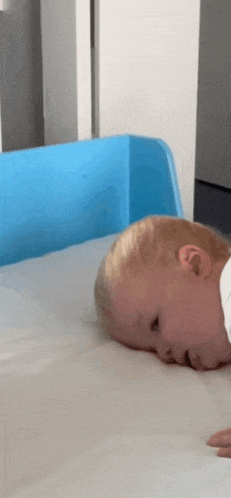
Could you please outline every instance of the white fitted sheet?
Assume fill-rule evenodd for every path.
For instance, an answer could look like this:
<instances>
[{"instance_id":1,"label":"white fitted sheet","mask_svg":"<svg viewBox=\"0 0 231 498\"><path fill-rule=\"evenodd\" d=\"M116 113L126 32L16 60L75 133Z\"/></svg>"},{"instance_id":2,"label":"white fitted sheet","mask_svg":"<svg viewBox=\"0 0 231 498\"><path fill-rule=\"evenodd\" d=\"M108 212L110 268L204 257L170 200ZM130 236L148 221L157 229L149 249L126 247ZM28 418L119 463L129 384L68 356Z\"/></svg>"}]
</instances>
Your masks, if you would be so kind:
<instances>
[{"instance_id":1,"label":"white fitted sheet","mask_svg":"<svg viewBox=\"0 0 231 498\"><path fill-rule=\"evenodd\" d=\"M1 403L0 415L1 421L2 470L3 498L161 498L218 498L231 496L231 459L216 457L216 449L208 447L205 443L209 436L220 430L231 427L231 366L216 371L198 372L176 365L165 365L153 354L131 350L105 337L98 326L94 306L93 289L99 263L116 236L108 236L38 258L0 268L1 347L0 354Z\"/></svg>"}]
</instances>

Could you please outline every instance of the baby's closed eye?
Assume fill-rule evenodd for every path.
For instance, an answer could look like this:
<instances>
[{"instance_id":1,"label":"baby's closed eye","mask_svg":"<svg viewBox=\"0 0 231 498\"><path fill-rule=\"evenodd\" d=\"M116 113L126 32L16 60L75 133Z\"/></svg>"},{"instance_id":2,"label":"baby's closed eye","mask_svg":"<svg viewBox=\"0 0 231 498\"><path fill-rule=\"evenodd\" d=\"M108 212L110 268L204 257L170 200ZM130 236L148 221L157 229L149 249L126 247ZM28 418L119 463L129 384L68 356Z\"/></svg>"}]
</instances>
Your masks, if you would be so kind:
<instances>
[{"instance_id":1,"label":"baby's closed eye","mask_svg":"<svg viewBox=\"0 0 231 498\"><path fill-rule=\"evenodd\" d=\"M159 328L159 318L158 316L151 322L150 327L150 329L153 330L158 330Z\"/></svg>"}]
</instances>

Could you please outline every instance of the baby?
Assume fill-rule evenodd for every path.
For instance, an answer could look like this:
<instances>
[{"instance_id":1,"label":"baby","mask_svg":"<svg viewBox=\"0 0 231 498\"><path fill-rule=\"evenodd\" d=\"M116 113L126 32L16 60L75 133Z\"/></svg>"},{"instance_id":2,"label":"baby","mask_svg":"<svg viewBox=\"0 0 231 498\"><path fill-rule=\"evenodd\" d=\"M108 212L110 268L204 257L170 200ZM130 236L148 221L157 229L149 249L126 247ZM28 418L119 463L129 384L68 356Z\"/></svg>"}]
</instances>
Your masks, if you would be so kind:
<instances>
[{"instance_id":1,"label":"baby","mask_svg":"<svg viewBox=\"0 0 231 498\"><path fill-rule=\"evenodd\" d=\"M227 281L225 296L221 297L220 284L222 271L231 261L231 244L220 232L210 227L183 219L166 216L150 216L131 225L117 237L100 265L95 284L95 299L96 309L104 332L116 341L128 347L156 353L163 362L189 366L196 370L206 370L215 369L231 362L231 345L225 325L222 303L227 296ZM227 446L231 456L231 428L214 436L206 443L212 446ZM228 456L226 447L226 454L218 456Z\"/></svg>"},{"instance_id":2,"label":"baby","mask_svg":"<svg viewBox=\"0 0 231 498\"><path fill-rule=\"evenodd\" d=\"M219 286L222 271L230 257L230 243L217 231L198 223L179 218L163 216L151 216L134 223L118 236L100 266L95 285L95 299L96 307L103 329L112 339L132 348L156 353L163 362L189 366L197 370L215 369L231 362L231 347L225 326Z\"/></svg>"}]
</instances>

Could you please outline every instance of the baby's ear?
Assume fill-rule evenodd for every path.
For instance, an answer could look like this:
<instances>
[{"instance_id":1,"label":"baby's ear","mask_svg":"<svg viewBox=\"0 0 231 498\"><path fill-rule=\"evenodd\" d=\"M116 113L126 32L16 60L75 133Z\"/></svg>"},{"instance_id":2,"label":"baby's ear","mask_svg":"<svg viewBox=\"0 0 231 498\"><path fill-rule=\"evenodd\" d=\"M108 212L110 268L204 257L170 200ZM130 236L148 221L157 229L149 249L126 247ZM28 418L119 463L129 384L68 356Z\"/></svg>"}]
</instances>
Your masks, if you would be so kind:
<instances>
[{"instance_id":1,"label":"baby's ear","mask_svg":"<svg viewBox=\"0 0 231 498\"><path fill-rule=\"evenodd\" d=\"M181 266L184 270L193 271L197 275L203 275L203 277L207 277L210 273L212 264L210 259L207 253L202 249L196 246L190 245L186 245L181 247L178 253L178 257L181 264Z\"/></svg>"}]
</instances>

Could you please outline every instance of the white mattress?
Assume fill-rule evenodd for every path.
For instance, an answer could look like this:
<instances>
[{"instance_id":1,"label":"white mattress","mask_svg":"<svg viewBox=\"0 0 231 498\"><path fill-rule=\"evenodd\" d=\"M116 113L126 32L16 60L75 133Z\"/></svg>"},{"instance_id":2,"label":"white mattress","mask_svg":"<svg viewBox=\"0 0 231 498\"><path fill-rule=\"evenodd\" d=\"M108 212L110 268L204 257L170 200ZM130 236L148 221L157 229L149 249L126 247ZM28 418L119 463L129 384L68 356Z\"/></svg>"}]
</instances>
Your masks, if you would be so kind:
<instances>
[{"instance_id":1,"label":"white mattress","mask_svg":"<svg viewBox=\"0 0 231 498\"><path fill-rule=\"evenodd\" d=\"M219 370L201 373L176 365L164 365L156 356L149 353L134 351L105 338L98 328L93 296L93 288L98 266L115 236L109 236L39 258L0 268L1 336L0 369L1 381L1 404L2 488L1 497L24 498L177 498L218 498L231 496L231 459L217 457L215 448L206 446L206 440L217 431L231 427L231 366Z\"/></svg>"}]
</instances>

